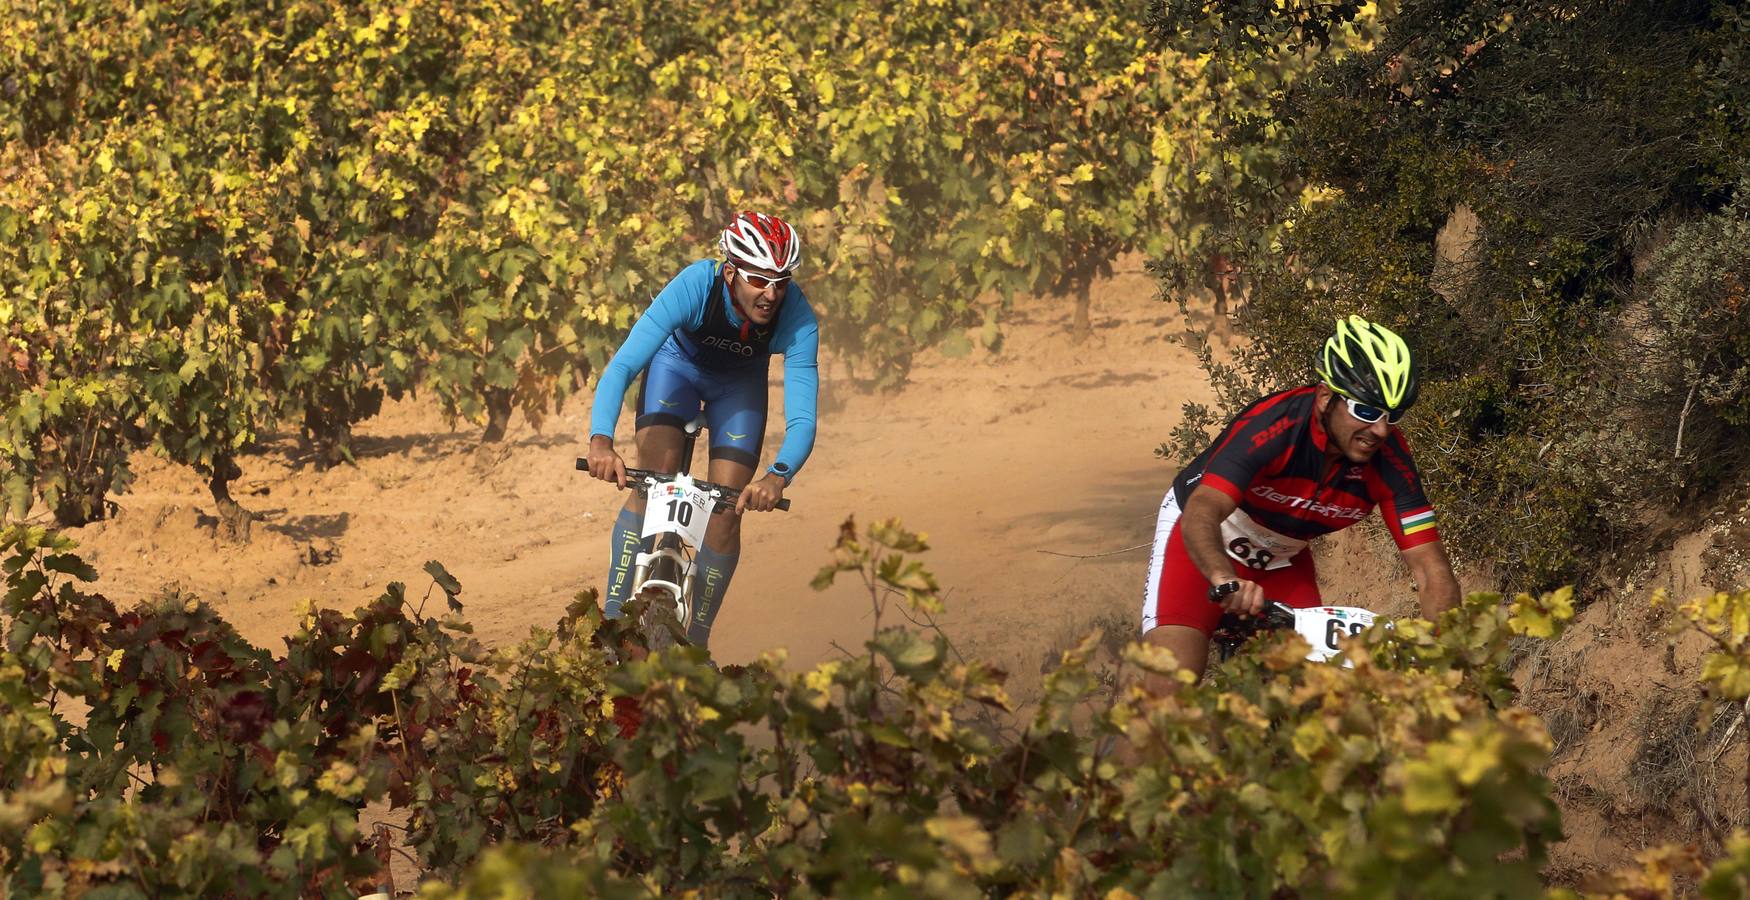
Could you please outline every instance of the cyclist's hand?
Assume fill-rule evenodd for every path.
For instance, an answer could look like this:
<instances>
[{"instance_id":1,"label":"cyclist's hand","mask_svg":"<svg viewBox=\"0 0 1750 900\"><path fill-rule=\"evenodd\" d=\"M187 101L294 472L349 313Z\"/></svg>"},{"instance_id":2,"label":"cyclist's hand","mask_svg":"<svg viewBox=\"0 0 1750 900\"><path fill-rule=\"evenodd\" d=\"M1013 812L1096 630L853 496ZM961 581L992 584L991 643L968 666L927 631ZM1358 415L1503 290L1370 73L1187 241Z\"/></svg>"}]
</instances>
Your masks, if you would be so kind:
<instances>
[{"instance_id":1,"label":"cyclist's hand","mask_svg":"<svg viewBox=\"0 0 1750 900\"><path fill-rule=\"evenodd\" d=\"M1224 611L1246 616L1260 615L1264 610L1266 598L1263 588L1256 582L1239 579L1240 589L1222 598L1222 607Z\"/></svg>"},{"instance_id":2,"label":"cyclist's hand","mask_svg":"<svg viewBox=\"0 0 1750 900\"><path fill-rule=\"evenodd\" d=\"M615 483L622 490L626 485L626 467L623 458L614 449L612 439L602 435L596 435L591 438L587 461L590 475L595 478Z\"/></svg>"},{"instance_id":3,"label":"cyclist's hand","mask_svg":"<svg viewBox=\"0 0 1750 900\"><path fill-rule=\"evenodd\" d=\"M782 477L774 473L768 473L765 477L753 482L741 491L736 503L736 513L740 514L748 510L759 511L769 511L774 509L783 496L785 481Z\"/></svg>"}]
</instances>

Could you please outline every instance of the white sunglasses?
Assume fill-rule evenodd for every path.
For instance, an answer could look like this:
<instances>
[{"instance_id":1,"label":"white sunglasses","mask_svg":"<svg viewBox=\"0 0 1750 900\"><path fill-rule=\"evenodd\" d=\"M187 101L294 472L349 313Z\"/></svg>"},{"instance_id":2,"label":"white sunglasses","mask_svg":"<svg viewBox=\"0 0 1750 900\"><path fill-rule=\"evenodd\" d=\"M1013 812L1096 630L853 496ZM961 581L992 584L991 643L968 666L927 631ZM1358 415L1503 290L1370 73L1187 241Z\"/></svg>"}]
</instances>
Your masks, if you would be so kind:
<instances>
[{"instance_id":1,"label":"white sunglasses","mask_svg":"<svg viewBox=\"0 0 1750 900\"><path fill-rule=\"evenodd\" d=\"M776 276L769 276L748 272L738 267L732 265L731 268L751 287L761 290L774 285L780 289L785 288L793 276L788 274Z\"/></svg>"},{"instance_id":2,"label":"white sunglasses","mask_svg":"<svg viewBox=\"0 0 1750 900\"><path fill-rule=\"evenodd\" d=\"M1374 406L1360 403L1353 399L1344 397L1350 414L1357 420L1367 424L1377 423L1382 418L1386 418L1389 425L1396 425L1408 411L1403 409L1390 411Z\"/></svg>"}]
</instances>

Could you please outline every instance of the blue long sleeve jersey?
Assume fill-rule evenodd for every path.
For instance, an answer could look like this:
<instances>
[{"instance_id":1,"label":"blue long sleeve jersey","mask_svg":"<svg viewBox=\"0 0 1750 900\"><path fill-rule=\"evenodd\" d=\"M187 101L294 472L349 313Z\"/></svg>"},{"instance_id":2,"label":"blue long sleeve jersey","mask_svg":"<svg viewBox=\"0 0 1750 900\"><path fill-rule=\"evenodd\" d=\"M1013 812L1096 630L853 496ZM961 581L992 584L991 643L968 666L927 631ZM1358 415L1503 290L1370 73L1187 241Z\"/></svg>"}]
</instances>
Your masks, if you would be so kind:
<instances>
[{"instance_id":1,"label":"blue long sleeve jersey","mask_svg":"<svg viewBox=\"0 0 1750 900\"><path fill-rule=\"evenodd\" d=\"M613 436L626 392L633 378L648 366L658 351L679 354L707 371L720 370L728 377L741 377L749 366L725 368L703 364L694 342L677 340L677 334L703 329L709 304L716 303L735 327L742 325L725 285L718 280L719 261L705 258L687 266L665 286L634 326L602 374L595 392L590 423L591 435ZM785 433L775 462L786 465L792 481L812 451L817 421L819 331L816 316L802 290L792 280L774 322L767 356L748 361L763 372L771 355L783 354L785 367L784 392Z\"/></svg>"}]
</instances>

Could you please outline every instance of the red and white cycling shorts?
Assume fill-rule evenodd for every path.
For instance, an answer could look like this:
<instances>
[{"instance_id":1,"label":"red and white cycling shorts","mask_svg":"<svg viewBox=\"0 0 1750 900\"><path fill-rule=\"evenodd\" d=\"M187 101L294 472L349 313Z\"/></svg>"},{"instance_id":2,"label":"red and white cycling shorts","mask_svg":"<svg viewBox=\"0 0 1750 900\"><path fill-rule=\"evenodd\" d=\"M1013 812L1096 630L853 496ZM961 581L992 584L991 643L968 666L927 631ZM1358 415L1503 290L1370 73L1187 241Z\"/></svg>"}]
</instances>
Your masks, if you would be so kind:
<instances>
[{"instance_id":1,"label":"red and white cycling shorts","mask_svg":"<svg viewBox=\"0 0 1750 900\"><path fill-rule=\"evenodd\" d=\"M1141 631L1145 633L1160 625L1181 625L1195 628L1208 635L1214 631L1222 612L1220 606L1208 600L1209 581L1198 569L1189 556L1180 530L1176 526L1181 511L1170 488L1163 499L1158 517L1145 588ZM1304 550L1294 554L1289 565L1281 568L1260 570L1236 565L1236 578L1260 583L1267 598L1298 608L1322 606L1311 551Z\"/></svg>"}]
</instances>

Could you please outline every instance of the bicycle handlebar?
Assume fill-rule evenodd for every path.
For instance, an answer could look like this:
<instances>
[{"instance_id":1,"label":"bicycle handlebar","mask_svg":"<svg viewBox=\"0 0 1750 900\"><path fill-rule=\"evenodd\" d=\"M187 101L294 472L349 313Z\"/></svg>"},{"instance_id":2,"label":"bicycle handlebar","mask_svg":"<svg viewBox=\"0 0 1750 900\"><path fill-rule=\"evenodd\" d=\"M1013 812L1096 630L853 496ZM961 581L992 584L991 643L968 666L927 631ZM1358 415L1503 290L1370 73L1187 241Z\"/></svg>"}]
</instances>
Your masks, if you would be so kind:
<instances>
[{"instance_id":1,"label":"bicycle handlebar","mask_svg":"<svg viewBox=\"0 0 1750 900\"><path fill-rule=\"evenodd\" d=\"M1259 633L1278 630L1293 630L1295 626L1295 617L1291 607L1278 601L1267 601L1262 612L1256 615L1243 617L1231 612L1224 612L1211 636L1211 640L1231 650Z\"/></svg>"},{"instance_id":2,"label":"bicycle handlebar","mask_svg":"<svg viewBox=\"0 0 1750 900\"><path fill-rule=\"evenodd\" d=\"M662 473L651 470L629 467L625 469L628 487L641 492L647 491L650 482L661 483L673 481L676 476L672 473ZM742 490L729 486L696 479L695 484L708 491L716 491L719 495L716 505L716 511L720 512L733 509ZM787 499L779 499L776 510L785 511L790 509L791 501ZM576 458L576 468L581 471L588 471L587 458Z\"/></svg>"}]
</instances>

